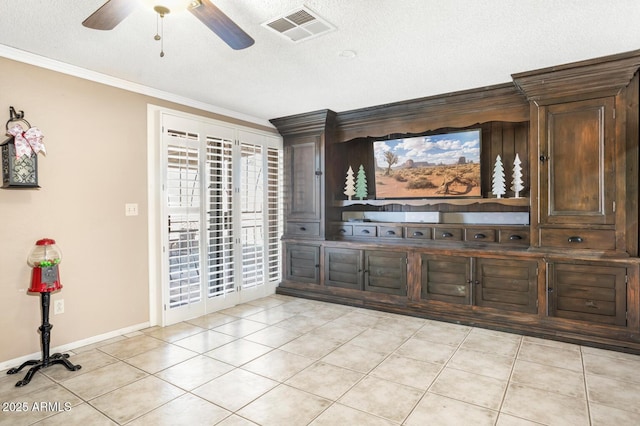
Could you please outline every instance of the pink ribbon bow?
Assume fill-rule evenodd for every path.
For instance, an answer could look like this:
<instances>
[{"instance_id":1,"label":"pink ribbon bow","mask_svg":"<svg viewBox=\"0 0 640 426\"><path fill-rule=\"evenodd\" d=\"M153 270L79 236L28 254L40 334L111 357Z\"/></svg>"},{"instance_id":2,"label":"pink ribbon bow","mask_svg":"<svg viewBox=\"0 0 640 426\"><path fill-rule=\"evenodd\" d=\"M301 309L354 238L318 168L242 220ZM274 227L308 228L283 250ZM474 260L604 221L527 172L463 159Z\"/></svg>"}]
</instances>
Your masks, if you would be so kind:
<instances>
[{"instance_id":1,"label":"pink ribbon bow","mask_svg":"<svg viewBox=\"0 0 640 426\"><path fill-rule=\"evenodd\" d=\"M38 128L34 127L29 128L26 132L20 124L16 124L9 129L7 134L14 137L14 141L16 153L16 157L18 158L24 155L31 155L32 152L37 155L39 151L46 155L45 145L41 142L44 136Z\"/></svg>"}]
</instances>

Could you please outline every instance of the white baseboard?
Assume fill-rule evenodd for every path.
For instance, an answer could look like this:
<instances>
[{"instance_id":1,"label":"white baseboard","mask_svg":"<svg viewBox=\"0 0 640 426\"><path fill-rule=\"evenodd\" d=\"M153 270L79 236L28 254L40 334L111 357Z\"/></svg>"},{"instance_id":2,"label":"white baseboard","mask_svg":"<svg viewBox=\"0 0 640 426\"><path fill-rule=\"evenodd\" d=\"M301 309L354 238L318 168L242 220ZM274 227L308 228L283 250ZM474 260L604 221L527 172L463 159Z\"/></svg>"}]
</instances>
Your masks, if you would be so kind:
<instances>
[{"instance_id":1,"label":"white baseboard","mask_svg":"<svg viewBox=\"0 0 640 426\"><path fill-rule=\"evenodd\" d=\"M94 336L67 344L55 347L50 349L50 353L63 352L68 351L95 343L115 337L140 330L149 327L150 324L147 320L147 322L130 326L99 335ZM37 359L39 360L43 357L41 352L31 354L5 361L0 362L0 371L19 366L24 362L28 360ZM26 366L24 372L28 371Z\"/></svg>"}]
</instances>

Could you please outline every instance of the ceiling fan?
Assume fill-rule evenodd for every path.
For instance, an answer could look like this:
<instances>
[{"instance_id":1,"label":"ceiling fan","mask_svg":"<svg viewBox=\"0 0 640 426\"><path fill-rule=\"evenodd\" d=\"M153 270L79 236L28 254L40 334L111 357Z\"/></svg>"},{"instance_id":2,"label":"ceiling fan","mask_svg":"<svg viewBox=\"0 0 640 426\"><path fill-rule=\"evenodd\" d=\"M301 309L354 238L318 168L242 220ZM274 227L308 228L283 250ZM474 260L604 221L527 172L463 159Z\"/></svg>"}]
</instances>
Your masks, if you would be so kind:
<instances>
[{"instance_id":1,"label":"ceiling fan","mask_svg":"<svg viewBox=\"0 0 640 426\"><path fill-rule=\"evenodd\" d=\"M254 40L217 7L208 0L145 0L145 2L152 4L155 11L162 17L171 11L170 7L186 9L190 12L234 50L244 49L254 44ZM123 20L132 13L139 4L136 0L109 0L81 23L85 27L98 30L110 30L114 28Z\"/></svg>"}]
</instances>

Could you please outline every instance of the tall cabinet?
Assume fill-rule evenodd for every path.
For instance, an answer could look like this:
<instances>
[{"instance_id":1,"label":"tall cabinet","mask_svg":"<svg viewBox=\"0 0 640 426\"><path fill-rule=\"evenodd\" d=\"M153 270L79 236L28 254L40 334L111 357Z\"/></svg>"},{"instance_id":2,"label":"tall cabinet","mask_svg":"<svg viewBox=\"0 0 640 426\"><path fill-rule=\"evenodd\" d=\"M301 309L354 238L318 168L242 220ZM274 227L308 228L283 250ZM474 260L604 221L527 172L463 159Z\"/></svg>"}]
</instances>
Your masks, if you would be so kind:
<instances>
[{"instance_id":1,"label":"tall cabinet","mask_svg":"<svg viewBox=\"0 0 640 426\"><path fill-rule=\"evenodd\" d=\"M323 272L321 265L323 256L319 242L325 238L325 146L332 137L334 130L336 114L328 109L312 113L271 120L283 136L284 152L284 211L283 262L285 279L314 284L320 283Z\"/></svg>"}]
</instances>

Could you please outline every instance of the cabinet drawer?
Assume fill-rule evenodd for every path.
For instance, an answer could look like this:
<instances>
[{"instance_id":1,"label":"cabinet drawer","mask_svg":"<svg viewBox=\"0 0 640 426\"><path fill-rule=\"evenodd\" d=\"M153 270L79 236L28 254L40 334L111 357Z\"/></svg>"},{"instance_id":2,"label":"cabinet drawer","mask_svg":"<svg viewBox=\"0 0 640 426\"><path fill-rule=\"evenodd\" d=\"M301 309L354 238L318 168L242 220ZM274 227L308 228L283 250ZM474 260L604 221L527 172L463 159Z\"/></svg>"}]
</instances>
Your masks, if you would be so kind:
<instances>
[{"instance_id":1,"label":"cabinet drawer","mask_svg":"<svg viewBox=\"0 0 640 426\"><path fill-rule=\"evenodd\" d=\"M405 234L406 238L421 239L432 239L432 228L428 227L405 227Z\"/></svg>"},{"instance_id":2,"label":"cabinet drawer","mask_svg":"<svg viewBox=\"0 0 640 426\"><path fill-rule=\"evenodd\" d=\"M501 229L498 231L499 235L499 243L504 244L514 244L528 246L530 242L530 235L528 230Z\"/></svg>"},{"instance_id":3,"label":"cabinet drawer","mask_svg":"<svg viewBox=\"0 0 640 426\"><path fill-rule=\"evenodd\" d=\"M463 228L435 228L433 236L434 240L438 240L443 241L443 240L454 241L462 241L463 237Z\"/></svg>"},{"instance_id":4,"label":"cabinet drawer","mask_svg":"<svg viewBox=\"0 0 640 426\"><path fill-rule=\"evenodd\" d=\"M345 224L333 224L331 228L331 235L338 236L336 237L347 236L352 236L353 234L353 225Z\"/></svg>"},{"instance_id":5,"label":"cabinet drawer","mask_svg":"<svg viewBox=\"0 0 640 426\"><path fill-rule=\"evenodd\" d=\"M320 224L316 222L287 222L287 233L288 235L316 237L320 237Z\"/></svg>"},{"instance_id":6,"label":"cabinet drawer","mask_svg":"<svg viewBox=\"0 0 640 426\"><path fill-rule=\"evenodd\" d=\"M480 242L496 242L496 233L495 229L489 228L466 228L464 237L465 241Z\"/></svg>"},{"instance_id":7,"label":"cabinet drawer","mask_svg":"<svg viewBox=\"0 0 640 426\"><path fill-rule=\"evenodd\" d=\"M403 235L401 226L379 226L378 229L378 234L380 237L391 238L402 238Z\"/></svg>"},{"instance_id":8,"label":"cabinet drawer","mask_svg":"<svg viewBox=\"0 0 640 426\"><path fill-rule=\"evenodd\" d=\"M574 229L542 229L540 234L542 246L546 246L566 248L585 249L615 250L615 231L611 230L596 230Z\"/></svg>"},{"instance_id":9,"label":"cabinet drawer","mask_svg":"<svg viewBox=\"0 0 640 426\"><path fill-rule=\"evenodd\" d=\"M356 237L376 237L377 235L377 227L374 225L353 225L353 236Z\"/></svg>"}]
</instances>

